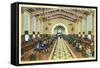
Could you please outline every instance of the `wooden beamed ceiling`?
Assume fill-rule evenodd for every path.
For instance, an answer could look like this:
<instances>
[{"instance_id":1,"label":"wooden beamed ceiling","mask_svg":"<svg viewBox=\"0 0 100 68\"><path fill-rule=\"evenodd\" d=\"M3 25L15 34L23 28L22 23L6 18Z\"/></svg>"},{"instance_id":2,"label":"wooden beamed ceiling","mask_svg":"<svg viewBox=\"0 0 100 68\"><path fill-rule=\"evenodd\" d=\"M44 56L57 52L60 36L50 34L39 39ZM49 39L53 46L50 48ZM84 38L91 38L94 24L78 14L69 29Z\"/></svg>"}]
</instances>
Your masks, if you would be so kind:
<instances>
[{"instance_id":1,"label":"wooden beamed ceiling","mask_svg":"<svg viewBox=\"0 0 100 68\"><path fill-rule=\"evenodd\" d=\"M81 21L81 19L86 17L87 15L92 14L93 14L93 11L81 9L64 9L50 8L29 8L25 7L21 10L23 10L23 9L27 11L33 15L37 17L44 17L48 20L54 19L57 18L61 18L74 22Z\"/></svg>"}]
</instances>

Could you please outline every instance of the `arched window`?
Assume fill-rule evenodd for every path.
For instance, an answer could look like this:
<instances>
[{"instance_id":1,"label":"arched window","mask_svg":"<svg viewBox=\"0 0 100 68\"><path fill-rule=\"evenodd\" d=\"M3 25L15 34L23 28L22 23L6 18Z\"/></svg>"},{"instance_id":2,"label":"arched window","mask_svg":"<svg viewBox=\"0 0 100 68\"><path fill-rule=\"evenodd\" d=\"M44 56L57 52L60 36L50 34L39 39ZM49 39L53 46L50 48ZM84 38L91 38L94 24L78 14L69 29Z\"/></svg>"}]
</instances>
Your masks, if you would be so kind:
<instances>
[{"instance_id":1,"label":"arched window","mask_svg":"<svg viewBox=\"0 0 100 68\"><path fill-rule=\"evenodd\" d=\"M88 22L88 31L92 31L92 15L89 15L87 20Z\"/></svg>"},{"instance_id":2,"label":"arched window","mask_svg":"<svg viewBox=\"0 0 100 68\"><path fill-rule=\"evenodd\" d=\"M82 32L85 32L85 19L82 19Z\"/></svg>"},{"instance_id":3,"label":"arched window","mask_svg":"<svg viewBox=\"0 0 100 68\"><path fill-rule=\"evenodd\" d=\"M24 17L24 31L28 31L28 16L26 14Z\"/></svg>"}]
</instances>

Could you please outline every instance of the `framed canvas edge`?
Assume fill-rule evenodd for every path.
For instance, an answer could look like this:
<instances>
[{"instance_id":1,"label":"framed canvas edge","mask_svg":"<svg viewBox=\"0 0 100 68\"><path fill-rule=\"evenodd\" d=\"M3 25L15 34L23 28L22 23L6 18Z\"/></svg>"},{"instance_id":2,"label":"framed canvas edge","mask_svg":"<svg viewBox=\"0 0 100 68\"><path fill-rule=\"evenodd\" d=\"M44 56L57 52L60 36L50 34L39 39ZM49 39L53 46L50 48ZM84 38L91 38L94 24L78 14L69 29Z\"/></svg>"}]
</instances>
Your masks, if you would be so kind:
<instances>
[{"instance_id":1,"label":"framed canvas edge","mask_svg":"<svg viewBox=\"0 0 100 68\"><path fill-rule=\"evenodd\" d=\"M89 62L93 61L91 62L95 61L93 62L98 61L98 7L96 6L84 6L80 5L82 6L78 5L67 5L63 4L65 5L61 4L53 4L41 3L37 3L23 2L15 2L11 4L11 6L12 8L12 5L16 5L16 12L14 13L17 13L13 16L16 16L16 20L15 23L16 22L15 26L17 27L13 29L15 29L16 29L16 37L15 35L16 39L15 42L16 42L15 45L17 46L14 46L16 47L15 52L16 50L16 55L13 57L17 57L15 58L16 60L14 63L12 59L11 61L11 65L12 64L16 66L30 65L35 65L48 64L57 64L62 63L60 64L65 63L71 63L84 62ZM81 60L73 61L69 61L55 62L51 62L37 63L33 63L23 64L19 64L19 46L16 45L20 45L19 44L19 6L20 4L31 5L38 5L51 6L57 6L70 7L77 7L88 8L92 8L96 9L96 59L90 60ZM11 44L11 48L13 46L14 47L12 44ZM12 56L14 54L11 54L11 58ZM11 39L15 39L15 38L11 38ZM11 23L11 27L13 26L12 25ZM12 21L10 22L13 23ZM13 28L11 28L11 31L12 29ZM12 19L12 17L10 18ZM10 42L12 43L12 41ZM12 16L12 13L11 14ZM12 34L12 33L11 32L11 34ZM12 53L12 50L11 51Z\"/></svg>"}]
</instances>

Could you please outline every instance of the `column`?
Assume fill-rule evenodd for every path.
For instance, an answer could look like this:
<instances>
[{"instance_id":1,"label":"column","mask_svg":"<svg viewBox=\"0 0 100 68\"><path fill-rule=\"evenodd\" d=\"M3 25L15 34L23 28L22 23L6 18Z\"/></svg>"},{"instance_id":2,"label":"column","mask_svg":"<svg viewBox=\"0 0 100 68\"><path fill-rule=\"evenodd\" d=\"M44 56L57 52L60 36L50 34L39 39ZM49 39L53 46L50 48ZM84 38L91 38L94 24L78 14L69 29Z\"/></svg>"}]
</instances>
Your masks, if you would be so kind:
<instances>
[{"instance_id":1,"label":"column","mask_svg":"<svg viewBox=\"0 0 100 68\"><path fill-rule=\"evenodd\" d=\"M79 28L82 35L83 32L82 29L82 20L78 22L81 24L79 24L80 26Z\"/></svg>"},{"instance_id":2,"label":"column","mask_svg":"<svg viewBox=\"0 0 100 68\"><path fill-rule=\"evenodd\" d=\"M38 19L39 18L35 17L35 29L36 35L39 31L38 30Z\"/></svg>"},{"instance_id":3,"label":"column","mask_svg":"<svg viewBox=\"0 0 100 68\"><path fill-rule=\"evenodd\" d=\"M21 35L24 35L24 10L22 10L21 15Z\"/></svg>"},{"instance_id":4,"label":"column","mask_svg":"<svg viewBox=\"0 0 100 68\"><path fill-rule=\"evenodd\" d=\"M39 18L37 21L38 26L37 24L38 28L38 32L40 33L41 26L41 22Z\"/></svg>"},{"instance_id":5,"label":"column","mask_svg":"<svg viewBox=\"0 0 100 68\"><path fill-rule=\"evenodd\" d=\"M82 22L82 32L85 32L85 26L84 28L85 20L83 17Z\"/></svg>"},{"instance_id":6,"label":"column","mask_svg":"<svg viewBox=\"0 0 100 68\"><path fill-rule=\"evenodd\" d=\"M94 34L94 14L92 14L92 34Z\"/></svg>"},{"instance_id":7,"label":"column","mask_svg":"<svg viewBox=\"0 0 100 68\"><path fill-rule=\"evenodd\" d=\"M48 34L48 20L46 20L45 23L45 34Z\"/></svg>"},{"instance_id":8,"label":"column","mask_svg":"<svg viewBox=\"0 0 100 68\"><path fill-rule=\"evenodd\" d=\"M78 20L77 32L78 35L80 31L80 22Z\"/></svg>"},{"instance_id":9,"label":"column","mask_svg":"<svg viewBox=\"0 0 100 68\"><path fill-rule=\"evenodd\" d=\"M43 34L43 22L41 17L40 20L41 24L40 33Z\"/></svg>"},{"instance_id":10,"label":"column","mask_svg":"<svg viewBox=\"0 0 100 68\"><path fill-rule=\"evenodd\" d=\"M77 22L77 35L80 31L80 22Z\"/></svg>"},{"instance_id":11,"label":"column","mask_svg":"<svg viewBox=\"0 0 100 68\"><path fill-rule=\"evenodd\" d=\"M75 29L76 27L75 34L78 34L79 33L78 29L79 25L78 27L78 22L74 23L76 24Z\"/></svg>"},{"instance_id":12,"label":"column","mask_svg":"<svg viewBox=\"0 0 100 68\"><path fill-rule=\"evenodd\" d=\"M31 13L28 12L28 27L29 35L33 34L32 33L32 29L30 28L32 28L32 24L31 19L32 21L31 17Z\"/></svg>"},{"instance_id":13,"label":"column","mask_svg":"<svg viewBox=\"0 0 100 68\"><path fill-rule=\"evenodd\" d=\"M36 29L37 25L36 27L37 24L35 15L34 17L33 15L33 20L32 31L34 31L36 34L37 31L37 27Z\"/></svg>"},{"instance_id":14,"label":"column","mask_svg":"<svg viewBox=\"0 0 100 68\"><path fill-rule=\"evenodd\" d=\"M32 28L31 28L34 35L35 33L35 28L34 30L35 24L34 26L35 21L34 23L35 18L33 14L31 17Z\"/></svg>"},{"instance_id":15,"label":"column","mask_svg":"<svg viewBox=\"0 0 100 68\"><path fill-rule=\"evenodd\" d=\"M87 15L85 18L85 23L84 21L85 24L84 29L85 27L85 31L84 31L87 36L88 33L88 27L87 29L88 25L87 22L88 24L87 19Z\"/></svg>"}]
</instances>

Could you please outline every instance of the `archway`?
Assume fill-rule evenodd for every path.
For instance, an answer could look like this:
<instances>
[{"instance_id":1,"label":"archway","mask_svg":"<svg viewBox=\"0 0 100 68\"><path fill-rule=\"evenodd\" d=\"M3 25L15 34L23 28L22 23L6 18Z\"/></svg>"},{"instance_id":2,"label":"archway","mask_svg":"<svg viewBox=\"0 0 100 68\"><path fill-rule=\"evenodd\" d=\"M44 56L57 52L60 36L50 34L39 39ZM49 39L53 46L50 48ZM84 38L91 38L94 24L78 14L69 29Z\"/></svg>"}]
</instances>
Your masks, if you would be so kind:
<instances>
[{"instance_id":1,"label":"archway","mask_svg":"<svg viewBox=\"0 0 100 68\"><path fill-rule=\"evenodd\" d=\"M65 34L65 28L64 27L60 25L60 26L55 27L54 30L54 34Z\"/></svg>"},{"instance_id":2,"label":"archway","mask_svg":"<svg viewBox=\"0 0 100 68\"><path fill-rule=\"evenodd\" d=\"M63 29L63 31L60 31L58 32L62 32L67 35L68 34L68 30L66 26L65 25L61 23L58 23L56 24L52 27L51 34L56 34L55 29L57 29L59 27Z\"/></svg>"}]
</instances>

